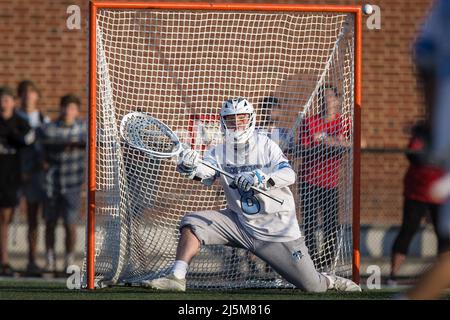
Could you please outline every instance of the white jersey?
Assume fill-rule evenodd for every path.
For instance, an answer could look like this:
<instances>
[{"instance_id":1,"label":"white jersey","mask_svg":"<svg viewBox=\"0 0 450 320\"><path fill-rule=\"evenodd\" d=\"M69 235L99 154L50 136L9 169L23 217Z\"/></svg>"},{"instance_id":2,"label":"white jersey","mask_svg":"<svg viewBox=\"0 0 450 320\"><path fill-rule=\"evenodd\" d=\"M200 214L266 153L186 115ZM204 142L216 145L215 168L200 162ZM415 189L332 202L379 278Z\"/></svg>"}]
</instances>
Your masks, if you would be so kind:
<instances>
[{"instance_id":1,"label":"white jersey","mask_svg":"<svg viewBox=\"0 0 450 320\"><path fill-rule=\"evenodd\" d=\"M435 98L432 115L432 142L430 148L430 152L436 162L446 163L447 170L450 171L450 100L450 25L449 21L450 15L450 1L444 0L436 1L436 2L419 37L415 46L415 56L417 65L422 69L432 74L436 74L435 93L434 91Z\"/></svg>"},{"instance_id":2,"label":"white jersey","mask_svg":"<svg viewBox=\"0 0 450 320\"><path fill-rule=\"evenodd\" d=\"M449 21L450 13L450 1L446 0L441 0L436 2L418 39L416 46L416 63L422 69L436 76L435 91L435 100L432 109L432 142L429 150L431 158L438 163L442 163L446 169L448 174L450 174L450 129L449 125L450 121L450 25ZM439 211L439 219L438 232L442 237L446 238L450 236L450 196L441 207ZM445 180L441 180L441 192L445 193Z\"/></svg>"},{"instance_id":3,"label":"white jersey","mask_svg":"<svg viewBox=\"0 0 450 320\"><path fill-rule=\"evenodd\" d=\"M284 201L283 205L267 197L252 190L245 192L240 191L234 184L233 180L217 173L204 165L200 165L196 175L207 185L211 185L217 177L219 177L227 200L227 207L235 213L243 226L251 235L260 240L274 242L284 242L298 239L301 235L298 222L296 217L295 202L291 191L288 186L294 183L296 176L289 163L278 145L264 134L257 133L244 145L232 145L220 144L205 152L204 160L216 166L233 175L245 172L253 172L258 169L266 175L266 179L270 178L273 185L267 189L267 193Z\"/></svg>"}]
</instances>

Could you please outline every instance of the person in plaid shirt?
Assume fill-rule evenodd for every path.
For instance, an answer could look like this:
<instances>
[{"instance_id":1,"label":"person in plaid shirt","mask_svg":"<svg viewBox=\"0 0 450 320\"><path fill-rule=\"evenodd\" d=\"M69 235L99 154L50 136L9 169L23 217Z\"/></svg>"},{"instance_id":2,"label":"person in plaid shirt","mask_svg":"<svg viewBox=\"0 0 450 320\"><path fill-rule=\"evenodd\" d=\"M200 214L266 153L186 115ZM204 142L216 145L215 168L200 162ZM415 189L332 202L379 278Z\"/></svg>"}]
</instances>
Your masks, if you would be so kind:
<instances>
[{"instance_id":1,"label":"person in plaid shirt","mask_svg":"<svg viewBox=\"0 0 450 320\"><path fill-rule=\"evenodd\" d=\"M61 98L60 107L60 115L58 119L45 126L42 131L42 139L45 151L46 165L46 200L44 204L44 213L46 224L46 269L50 272L56 272L56 263L54 251L55 239L55 229L59 216L63 218L66 235L65 244L66 251L65 268L74 262L73 252L76 240L76 222L80 209L80 201L81 187L84 181L85 173L85 150L87 138L87 129L86 122L79 119L80 105L79 97L72 95L67 95Z\"/></svg>"}]
</instances>

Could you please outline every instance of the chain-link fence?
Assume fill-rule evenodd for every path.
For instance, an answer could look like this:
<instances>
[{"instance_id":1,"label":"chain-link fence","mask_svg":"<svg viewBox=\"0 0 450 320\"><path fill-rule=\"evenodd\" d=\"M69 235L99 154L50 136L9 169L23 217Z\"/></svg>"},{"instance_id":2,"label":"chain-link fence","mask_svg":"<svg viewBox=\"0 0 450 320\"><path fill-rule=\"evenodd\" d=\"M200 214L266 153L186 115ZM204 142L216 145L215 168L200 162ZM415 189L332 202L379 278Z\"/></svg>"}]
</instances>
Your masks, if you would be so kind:
<instances>
[{"instance_id":1,"label":"chain-link fence","mask_svg":"<svg viewBox=\"0 0 450 320\"><path fill-rule=\"evenodd\" d=\"M28 228L25 199L21 199L19 206L15 210L12 222L9 231L9 236L8 245L11 267L15 270L17 275L26 274L26 270L28 261ZM77 220L76 227L75 264L81 267L84 257L85 246L86 208L86 192L83 191L80 198L81 204L81 210ZM46 263L45 256L45 224L42 211L40 207L38 214L38 228L37 247L36 262L38 266L44 268ZM55 252L57 262L56 266L59 273L64 273L65 241L65 232L61 219L56 229Z\"/></svg>"}]
</instances>

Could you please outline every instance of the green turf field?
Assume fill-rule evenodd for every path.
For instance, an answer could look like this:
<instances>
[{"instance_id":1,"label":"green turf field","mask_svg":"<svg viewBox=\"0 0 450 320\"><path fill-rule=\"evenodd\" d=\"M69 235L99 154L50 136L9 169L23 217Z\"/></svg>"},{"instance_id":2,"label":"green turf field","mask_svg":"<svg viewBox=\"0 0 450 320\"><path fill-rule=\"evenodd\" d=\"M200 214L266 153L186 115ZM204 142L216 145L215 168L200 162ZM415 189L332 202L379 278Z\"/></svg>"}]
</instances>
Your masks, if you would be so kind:
<instances>
[{"instance_id":1,"label":"green turf field","mask_svg":"<svg viewBox=\"0 0 450 320\"><path fill-rule=\"evenodd\" d=\"M398 289L365 290L361 293L342 293L332 292L321 294L302 293L296 290L280 290L276 289L264 290L240 290L224 292L217 291L191 290L184 293L159 292L137 287L120 287L101 289L92 291L82 290L71 290L67 289L63 281L56 282L37 280L10 280L0 279L0 299L29 300L27 299L60 300L129 300L202 300L293 300L326 299L336 300L349 299L362 299L366 300L379 299L390 299L396 293L402 291ZM445 299L450 299L450 293L446 293Z\"/></svg>"}]
</instances>

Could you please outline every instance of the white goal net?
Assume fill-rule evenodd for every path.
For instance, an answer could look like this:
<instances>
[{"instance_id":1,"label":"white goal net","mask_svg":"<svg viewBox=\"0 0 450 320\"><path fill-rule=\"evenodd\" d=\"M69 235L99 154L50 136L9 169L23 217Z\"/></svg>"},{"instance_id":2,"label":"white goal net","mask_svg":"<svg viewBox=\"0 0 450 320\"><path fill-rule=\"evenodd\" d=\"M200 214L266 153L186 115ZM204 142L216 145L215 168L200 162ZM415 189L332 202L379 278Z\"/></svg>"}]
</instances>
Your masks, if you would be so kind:
<instances>
[{"instance_id":1,"label":"white goal net","mask_svg":"<svg viewBox=\"0 0 450 320\"><path fill-rule=\"evenodd\" d=\"M95 279L97 285L137 283L166 274L174 261L181 217L188 212L226 207L224 195L219 185L209 187L179 176L171 159L156 160L122 142L119 135L120 120L128 113L138 111L147 113L173 127L182 141L203 152L218 141L218 114L222 102L229 97L241 96L247 98L257 110L257 130L267 132L282 147L297 175L297 182L291 186L295 198L297 215L311 255L318 269L351 278L352 270L352 202L354 103L354 15L349 13L230 11L123 9L98 8L95 18L96 49L96 126L91 133L96 135L95 258ZM204 288L291 287L262 261L243 250L224 246L203 246L198 256L193 259L188 276L188 288Z\"/></svg>"}]
</instances>

